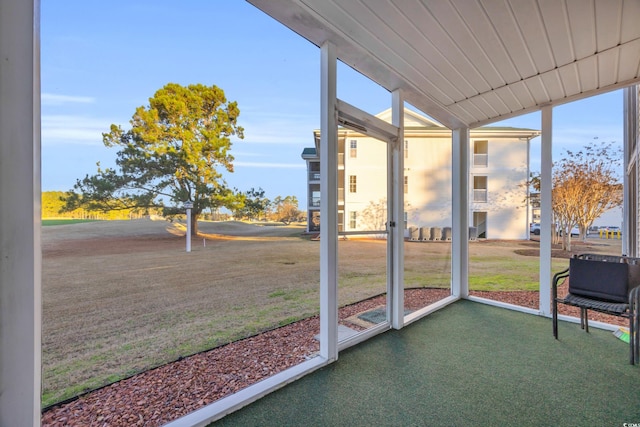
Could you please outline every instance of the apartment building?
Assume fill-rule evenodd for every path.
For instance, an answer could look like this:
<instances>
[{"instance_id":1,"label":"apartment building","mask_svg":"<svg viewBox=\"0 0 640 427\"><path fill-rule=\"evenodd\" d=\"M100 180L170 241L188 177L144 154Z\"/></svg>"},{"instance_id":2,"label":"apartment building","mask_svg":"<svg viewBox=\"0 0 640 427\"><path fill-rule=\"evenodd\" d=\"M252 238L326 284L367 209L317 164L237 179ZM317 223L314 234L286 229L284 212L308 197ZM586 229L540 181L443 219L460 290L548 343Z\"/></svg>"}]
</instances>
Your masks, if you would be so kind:
<instances>
[{"instance_id":1,"label":"apartment building","mask_svg":"<svg viewBox=\"0 0 640 427\"><path fill-rule=\"evenodd\" d=\"M492 239L527 239L531 212L528 205L529 147L531 139L541 135L538 130L503 127L481 127L471 131L470 137L469 217L472 237ZM447 239L446 230L451 228L452 208L452 143L450 130L411 110L406 109L403 147L404 169L405 228L407 237L422 240ZM386 221L387 177L387 143L367 136L354 130L341 128L338 132L338 220L340 232L351 232L384 230ZM302 158L307 164L308 211L307 232L318 232L320 224L320 160L319 155L320 133L317 129L314 133L315 146L303 149ZM376 115L383 120L391 122L391 109Z\"/></svg>"}]
</instances>

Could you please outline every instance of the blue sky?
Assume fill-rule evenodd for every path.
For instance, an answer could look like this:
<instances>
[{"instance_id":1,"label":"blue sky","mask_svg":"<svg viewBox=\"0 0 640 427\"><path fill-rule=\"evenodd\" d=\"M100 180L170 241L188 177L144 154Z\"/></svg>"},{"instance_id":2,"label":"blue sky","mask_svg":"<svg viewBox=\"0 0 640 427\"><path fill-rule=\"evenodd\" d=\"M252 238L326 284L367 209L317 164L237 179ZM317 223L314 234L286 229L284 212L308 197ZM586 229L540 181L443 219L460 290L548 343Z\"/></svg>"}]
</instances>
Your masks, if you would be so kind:
<instances>
[{"instance_id":1,"label":"blue sky","mask_svg":"<svg viewBox=\"0 0 640 427\"><path fill-rule=\"evenodd\" d=\"M41 0L42 132L42 190L69 190L77 179L96 172L96 161L103 166L113 166L116 151L103 147L101 134L113 123L126 127L137 106L146 105L156 90L170 82L186 85L197 83L221 86L229 100L237 101L241 112L239 122L245 129L245 139L234 141L235 172L226 176L228 184L243 191L252 187L265 189L268 197L295 195L302 203L305 199L305 166L300 156L303 148L313 145L312 131L319 127L319 86L320 52L317 48L244 1L189 0L182 2L163 0L115 0L107 2ZM554 155L559 155L564 148L591 142L595 136L602 141L622 141L622 93L618 91L554 108ZM390 108L390 94L344 65L338 67L338 97L373 114ZM534 113L497 124L540 129L540 113ZM539 143L532 143L532 169L539 169Z\"/></svg>"}]
</instances>

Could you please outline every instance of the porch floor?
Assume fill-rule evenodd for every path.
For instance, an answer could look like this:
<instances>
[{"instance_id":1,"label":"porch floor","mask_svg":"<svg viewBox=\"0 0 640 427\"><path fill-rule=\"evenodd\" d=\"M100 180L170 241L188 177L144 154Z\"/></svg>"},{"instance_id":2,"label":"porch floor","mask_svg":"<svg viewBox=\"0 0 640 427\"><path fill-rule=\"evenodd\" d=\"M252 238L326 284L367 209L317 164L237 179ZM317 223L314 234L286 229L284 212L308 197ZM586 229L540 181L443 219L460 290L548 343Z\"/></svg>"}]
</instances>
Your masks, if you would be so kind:
<instances>
[{"instance_id":1,"label":"porch floor","mask_svg":"<svg viewBox=\"0 0 640 427\"><path fill-rule=\"evenodd\" d=\"M215 426L345 426L545 425L581 426L588 425L622 425L626 423L640 423L640 366L629 365L628 345L609 332L592 328L587 335L575 323L559 322L559 340L554 340L550 319L467 301L459 301L399 331L390 331L340 353L338 361L297 381L218 421Z\"/></svg>"}]
</instances>

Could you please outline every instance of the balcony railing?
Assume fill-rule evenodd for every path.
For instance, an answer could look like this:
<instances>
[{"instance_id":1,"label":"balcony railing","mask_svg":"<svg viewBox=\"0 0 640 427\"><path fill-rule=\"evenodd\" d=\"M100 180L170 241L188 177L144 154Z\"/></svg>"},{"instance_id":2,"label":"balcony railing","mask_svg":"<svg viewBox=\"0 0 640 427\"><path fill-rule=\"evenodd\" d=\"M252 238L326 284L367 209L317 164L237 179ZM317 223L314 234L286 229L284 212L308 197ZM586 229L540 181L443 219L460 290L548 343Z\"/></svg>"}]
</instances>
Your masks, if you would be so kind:
<instances>
[{"instance_id":1,"label":"balcony railing","mask_svg":"<svg viewBox=\"0 0 640 427\"><path fill-rule=\"evenodd\" d=\"M309 200L309 207L320 207L321 205L321 197L310 197ZM338 204L343 205L344 203L344 188L338 188Z\"/></svg>"},{"instance_id":2,"label":"balcony railing","mask_svg":"<svg viewBox=\"0 0 640 427\"><path fill-rule=\"evenodd\" d=\"M320 172L315 171L311 171L310 173L309 171L309 181L320 181L320 176L321 178Z\"/></svg>"},{"instance_id":3,"label":"balcony railing","mask_svg":"<svg viewBox=\"0 0 640 427\"><path fill-rule=\"evenodd\" d=\"M488 198L487 195L487 190L485 189L474 189L473 192L473 201L476 202L482 202L486 203Z\"/></svg>"},{"instance_id":4,"label":"balcony railing","mask_svg":"<svg viewBox=\"0 0 640 427\"><path fill-rule=\"evenodd\" d=\"M488 154L474 154L473 157L473 166L476 167L487 167L488 165Z\"/></svg>"}]
</instances>

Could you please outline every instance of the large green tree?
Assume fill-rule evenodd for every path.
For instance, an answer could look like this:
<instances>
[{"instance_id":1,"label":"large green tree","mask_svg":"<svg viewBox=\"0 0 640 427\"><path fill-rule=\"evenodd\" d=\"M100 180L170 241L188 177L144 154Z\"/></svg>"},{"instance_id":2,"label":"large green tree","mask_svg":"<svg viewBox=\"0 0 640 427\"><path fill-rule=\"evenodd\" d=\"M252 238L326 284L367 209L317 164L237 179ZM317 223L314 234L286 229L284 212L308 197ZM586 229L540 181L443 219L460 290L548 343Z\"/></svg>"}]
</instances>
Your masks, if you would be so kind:
<instances>
[{"instance_id":1,"label":"large green tree","mask_svg":"<svg viewBox=\"0 0 640 427\"><path fill-rule=\"evenodd\" d=\"M256 189L252 187L251 189L241 194L244 198L244 203L238 206L234 211L234 216L239 219L244 218L255 220L265 217L272 202L265 196L265 191L261 188Z\"/></svg>"},{"instance_id":2,"label":"large green tree","mask_svg":"<svg viewBox=\"0 0 640 427\"><path fill-rule=\"evenodd\" d=\"M236 102L227 101L224 91L218 87L196 84L185 87L174 83L170 83L157 91L149 101L149 105L137 108L130 122L132 128L125 130L119 125L111 125L110 132L102 134L105 146L118 148L115 168L98 169L97 174L77 181L76 185L64 198L68 210L84 207L94 210L111 210L147 207L162 207L165 215L174 215L184 213L184 203L193 202L192 217L192 234L197 234L197 218L205 208L225 206L233 208L243 200L228 188L222 176L222 170L233 172L233 157L230 153L232 135L243 138L243 129L237 122L240 112Z\"/></svg>"}]
</instances>

